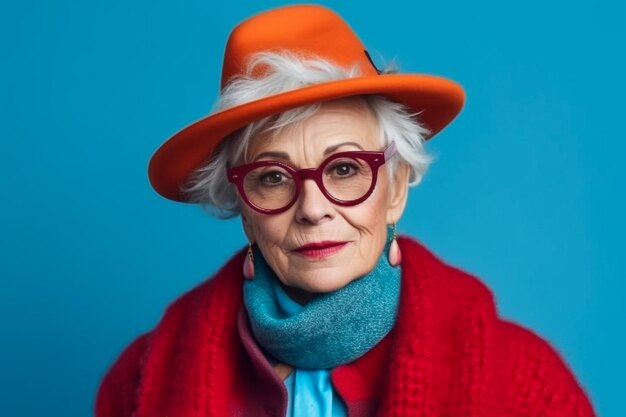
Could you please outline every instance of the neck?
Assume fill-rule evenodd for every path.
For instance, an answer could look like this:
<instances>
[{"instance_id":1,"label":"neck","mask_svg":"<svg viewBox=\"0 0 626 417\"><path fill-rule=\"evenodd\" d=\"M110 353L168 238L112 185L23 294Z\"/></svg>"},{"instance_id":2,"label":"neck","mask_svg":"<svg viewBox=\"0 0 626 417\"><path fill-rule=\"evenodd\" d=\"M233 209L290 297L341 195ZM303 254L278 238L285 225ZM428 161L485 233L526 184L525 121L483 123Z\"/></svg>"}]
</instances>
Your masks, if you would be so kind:
<instances>
[{"instance_id":1,"label":"neck","mask_svg":"<svg viewBox=\"0 0 626 417\"><path fill-rule=\"evenodd\" d=\"M288 286L280 282L281 286L285 292L290 298L296 302L301 305L305 305L319 296L321 294L311 292L295 287Z\"/></svg>"}]
</instances>

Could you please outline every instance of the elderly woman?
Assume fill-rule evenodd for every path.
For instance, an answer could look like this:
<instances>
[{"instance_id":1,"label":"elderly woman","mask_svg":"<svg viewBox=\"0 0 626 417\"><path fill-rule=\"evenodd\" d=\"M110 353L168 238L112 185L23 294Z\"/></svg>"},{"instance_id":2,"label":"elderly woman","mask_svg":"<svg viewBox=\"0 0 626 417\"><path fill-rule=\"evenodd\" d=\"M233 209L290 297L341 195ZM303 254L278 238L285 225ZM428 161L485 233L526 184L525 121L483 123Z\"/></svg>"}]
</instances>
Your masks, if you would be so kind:
<instances>
[{"instance_id":1,"label":"elderly woman","mask_svg":"<svg viewBox=\"0 0 626 417\"><path fill-rule=\"evenodd\" d=\"M463 90L452 81L433 76L392 74L376 69L360 41L341 18L326 8L315 6L292 6L261 13L240 24L232 33L226 49L218 111L178 132L155 153L148 170L153 187L167 199L204 204L223 217L240 215L249 243L214 276L172 302L155 328L131 342L104 377L96 401L96 417L323 416L594 416L593 408L578 382L557 352L535 333L498 317L490 290L477 278L441 261L418 241L396 235L396 225L405 210L408 186L418 184L430 160L422 145L458 115L464 100Z\"/></svg>"}]
</instances>

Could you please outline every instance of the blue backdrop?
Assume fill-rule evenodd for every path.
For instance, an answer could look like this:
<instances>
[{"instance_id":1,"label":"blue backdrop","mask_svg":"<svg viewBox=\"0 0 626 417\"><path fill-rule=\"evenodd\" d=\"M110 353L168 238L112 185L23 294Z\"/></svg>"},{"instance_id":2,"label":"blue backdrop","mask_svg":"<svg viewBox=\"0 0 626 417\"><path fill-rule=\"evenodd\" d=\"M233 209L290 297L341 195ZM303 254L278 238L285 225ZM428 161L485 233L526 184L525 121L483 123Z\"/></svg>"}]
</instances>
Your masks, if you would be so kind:
<instances>
[{"instance_id":1,"label":"blue backdrop","mask_svg":"<svg viewBox=\"0 0 626 417\"><path fill-rule=\"evenodd\" d=\"M145 169L152 152L174 132L207 114L217 94L223 46L231 28L248 15L286 2L239 1L235 2L133 0L4 2L0 14L2 46L0 172L2 207L0 239L0 414L7 416L85 416L91 414L95 391L106 369L133 337L155 325L169 302L214 272L245 241L238 220L218 221L196 207L170 202L159 197L149 186ZM417 237L443 259L479 276L494 292L501 315L525 325L549 340L566 359L601 415L626 416L623 398L625 364L624 311L621 306L624 293L624 159L626 143L621 125L625 87L624 41L626 37L624 1L528 1L505 4L489 1L391 1L327 2L351 23L379 63L395 58L401 70L444 75L461 83L467 91L467 105L457 120L427 145L436 158L421 186L411 190L407 211L399 226L400 231Z\"/></svg>"}]
</instances>

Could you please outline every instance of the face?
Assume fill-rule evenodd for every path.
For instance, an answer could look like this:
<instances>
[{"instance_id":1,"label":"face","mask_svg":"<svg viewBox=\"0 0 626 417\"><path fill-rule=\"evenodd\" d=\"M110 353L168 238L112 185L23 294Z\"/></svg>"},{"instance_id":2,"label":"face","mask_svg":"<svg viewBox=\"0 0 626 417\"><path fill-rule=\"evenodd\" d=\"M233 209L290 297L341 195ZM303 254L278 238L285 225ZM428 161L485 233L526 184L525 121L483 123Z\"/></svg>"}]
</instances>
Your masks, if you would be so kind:
<instances>
[{"instance_id":1,"label":"face","mask_svg":"<svg viewBox=\"0 0 626 417\"><path fill-rule=\"evenodd\" d=\"M397 221L401 215L406 202L408 169L400 163L394 182L390 183L386 164L379 169L375 190L365 201L355 206L341 206L334 204L326 198L313 180L308 179L303 182L301 192L295 204L286 211L278 214L262 214L252 209L241 200L243 225L250 242L257 244L264 257L290 295L298 301L305 301L315 294L337 290L372 270L382 253L387 238L387 225ZM269 135L253 138L249 146L248 162L275 160L288 163L296 169L317 167L329 156L336 152L370 150L379 151L383 149L376 118L362 98L350 98L322 104L319 110L304 121L283 130L273 137Z\"/></svg>"}]
</instances>

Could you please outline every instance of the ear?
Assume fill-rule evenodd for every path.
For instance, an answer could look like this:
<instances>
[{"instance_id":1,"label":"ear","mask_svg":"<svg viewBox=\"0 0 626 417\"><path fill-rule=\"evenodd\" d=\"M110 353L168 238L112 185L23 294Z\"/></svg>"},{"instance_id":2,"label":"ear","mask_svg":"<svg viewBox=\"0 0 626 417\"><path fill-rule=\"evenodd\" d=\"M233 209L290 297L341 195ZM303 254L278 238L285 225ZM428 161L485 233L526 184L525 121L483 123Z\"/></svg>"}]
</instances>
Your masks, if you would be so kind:
<instances>
[{"instance_id":1,"label":"ear","mask_svg":"<svg viewBox=\"0 0 626 417\"><path fill-rule=\"evenodd\" d=\"M408 196L409 166L403 161L397 165L394 175L393 181L390 185L386 219L387 224L398 222L404 211Z\"/></svg>"}]
</instances>

